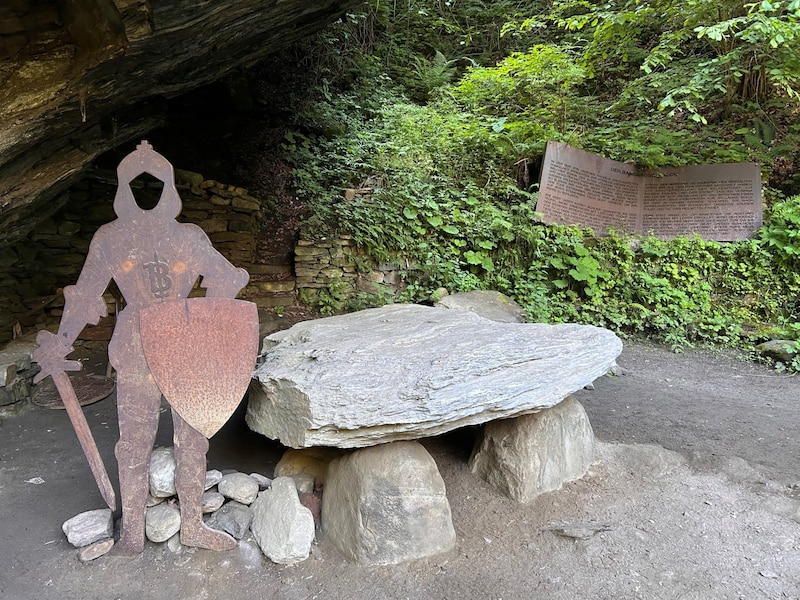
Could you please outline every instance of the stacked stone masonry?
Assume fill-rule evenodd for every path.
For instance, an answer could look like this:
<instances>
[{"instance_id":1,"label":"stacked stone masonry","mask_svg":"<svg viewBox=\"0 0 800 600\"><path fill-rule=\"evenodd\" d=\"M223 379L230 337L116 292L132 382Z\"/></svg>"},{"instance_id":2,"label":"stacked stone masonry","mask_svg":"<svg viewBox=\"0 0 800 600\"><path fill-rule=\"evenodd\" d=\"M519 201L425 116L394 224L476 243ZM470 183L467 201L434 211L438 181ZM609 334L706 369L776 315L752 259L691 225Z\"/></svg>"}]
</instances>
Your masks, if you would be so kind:
<instances>
[{"instance_id":1,"label":"stacked stone masonry","mask_svg":"<svg viewBox=\"0 0 800 600\"><path fill-rule=\"evenodd\" d=\"M323 289L334 290L343 297L351 297L359 293L365 293L375 295L393 295L402 290L403 284L402 272L413 267L401 261L380 264L366 254L363 248L358 247L350 237L344 235L334 238L326 238L311 240L302 235L295 249L295 270L297 287L301 300L313 304L319 299L319 291Z\"/></svg>"}]
</instances>

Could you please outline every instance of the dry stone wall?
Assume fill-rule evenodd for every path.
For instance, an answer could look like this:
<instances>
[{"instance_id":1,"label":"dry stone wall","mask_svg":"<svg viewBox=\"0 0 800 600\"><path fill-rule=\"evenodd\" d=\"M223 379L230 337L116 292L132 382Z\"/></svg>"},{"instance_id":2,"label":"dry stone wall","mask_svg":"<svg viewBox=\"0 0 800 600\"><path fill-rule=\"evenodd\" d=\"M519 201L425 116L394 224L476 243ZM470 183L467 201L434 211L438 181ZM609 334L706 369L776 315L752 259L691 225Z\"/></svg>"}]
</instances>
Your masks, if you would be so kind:
<instances>
[{"instance_id":1,"label":"dry stone wall","mask_svg":"<svg viewBox=\"0 0 800 600\"><path fill-rule=\"evenodd\" d=\"M295 269L297 289L302 301L309 304L319 303L321 290L333 291L341 299L349 298L361 293L377 295L394 295L404 288L402 272L409 270L412 266L402 261L379 263L366 254L365 250L355 244L351 237L344 235L332 238L310 239L303 235L295 248Z\"/></svg>"}]
</instances>

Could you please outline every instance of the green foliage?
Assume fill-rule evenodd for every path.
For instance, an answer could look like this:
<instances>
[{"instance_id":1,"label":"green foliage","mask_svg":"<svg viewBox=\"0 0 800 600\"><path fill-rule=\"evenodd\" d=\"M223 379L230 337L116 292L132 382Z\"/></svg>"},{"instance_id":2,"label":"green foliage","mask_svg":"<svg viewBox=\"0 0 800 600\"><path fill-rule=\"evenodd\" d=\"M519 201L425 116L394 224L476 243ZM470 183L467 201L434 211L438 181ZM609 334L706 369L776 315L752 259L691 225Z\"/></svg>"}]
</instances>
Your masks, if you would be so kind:
<instances>
[{"instance_id":1,"label":"green foliage","mask_svg":"<svg viewBox=\"0 0 800 600\"><path fill-rule=\"evenodd\" d=\"M790 269L800 267L800 196L795 196L782 201L775 205L770 219L767 225L762 228L760 238L763 243L774 249L774 255L781 267Z\"/></svg>"},{"instance_id":2,"label":"green foliage","mask_svg":"<svg viewBox=\"0 0 800 600\"><path fill-rule=\"evenodd\" d=\"M319 289L318 301L317 305L321 315L328 316L343 312L347 305L347 301L350 295L350 291L346 283L342 282L330 283L327 287Z\"/></svg>"},{"instance_id":3,"label":"green foliage","mask_svg":"<svg viewBox=\"0 0 800 600\"><path fill-rule=\"evenodd\" d=\"M707 114L718 105L728 106L753 101L763 105L775 96L798 100L797 88L800 74L800 1L774 2L767 0L744 5L736 0L654 0L644 3L634 0L615 0L599 3L583 0L556 0L550 14L528 18L522 27L540 28L552 25L564 32L564 37L583 48L582 60L589 71L607 87L621 84L648 106L659 96L657 107L673 116L686 115L694 122L708 124Z\"/></svg>"},{"instance_id":4,"label":"green foliage","mask_svg":"<svg viewBox=\"0 0 800 600\"><path fill-rule=\"evenodd\" d=\"M523 25L507 26L505 38L495 37L503 26L495 5L502 5L519 22L536 12L534 3L431 2L410 0L394 4L374 3L365 14L350 18L325 34L321 47L310 52L319 63L308 71L311 88L295 90L294 122L283 148L292 165L297 195L308 203L312 214L306 225L311 235L348 234L375 259L408 259L400 301L427 301L435 290L499 289L524 306L531 320L554 322L574 321L608 327L621 334L649 336L678 348L695 344L751 345L763 339L764 322L789 340L800 340L800 195L800 126L790 100L796 99L796 3L742 6L705 0L658 0L650 2L561 0ZM591 230L539 223L531 185L518 179L518 165L539 155L548 139L561 140L614 159L648 167L759 160L772 185L782 186L788 198L772 190L764 226L752 240L725 244L684 237L668 241L612 235L597 238ZM307 299L328 314L389 302L389 295L355 294L343 284L334 284ZM767 84L750 93L750 75ZM344 198L345 187L362 190Z\"/></svg>"},{"instance_id":5,"label":"green foliage","mask_svg":"<svg viewBox=\"0 0 800 600\"><path fill-rule=\"evenodd\" d=\"M569 114L576 99L572 90L585 79L585 72L567 52L554 46L537 45L525 52L515 52L501 61L495 67L474 67L454 86L451 92L458 101L470 109L498 117L493 126L497 132L504 131L519 139L549 139L566 131Z\"/></svg>"},{"instance_id":6,"label":"green foliage","mask_svg":"<svg viewBox=\"0 0 800 600\"><path fill-rule=\"evenodd\" d=\"M507 20L514 18L520 19L543 6L545 2L526 0L502 0L494 2L479 0L400 0L392 2L371 2L369 11L372 16L373 31L376 41L372 52L381 63L389 76L403 86L406 95L417 101L425 100L436 85L447 83L456 72L471 65L488 64L516 49L517 41L510 37L502 37L500 33Z\"/></svg>"}]
</instances>

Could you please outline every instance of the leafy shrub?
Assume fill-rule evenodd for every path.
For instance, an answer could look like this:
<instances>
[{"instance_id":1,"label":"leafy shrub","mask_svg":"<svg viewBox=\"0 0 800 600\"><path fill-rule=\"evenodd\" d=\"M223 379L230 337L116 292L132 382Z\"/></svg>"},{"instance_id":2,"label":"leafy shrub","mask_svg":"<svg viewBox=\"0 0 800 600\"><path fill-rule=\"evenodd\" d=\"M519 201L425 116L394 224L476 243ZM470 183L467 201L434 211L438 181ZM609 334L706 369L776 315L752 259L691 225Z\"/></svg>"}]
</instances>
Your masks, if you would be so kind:
<instances>
[{"instance_id":1,"label":"leafy shrub","mask_svg":"<svg viewBox=\"0 0 800 600\"><path fill-rule=\"evenodd\" d=\"M717 82L697 95L675 93L676 106L654 110L670 92L686 84L701 63L715 60L714 44L735 30L696 30L739 17L754 25L760 13L794 23L787 11L779 14L763 5L756 13L736 14L733 5L694 1L687 16L687 0L662 0L642 6L629 2L605 4L556 2L550 17L537 20L567 30L554 44L537 44L499 59L496 65L473 66L465 71L455 49L473 23L449 3L407 2L399 5L438 15L429 23L420 12L403 16L383 3L367 18L342 24L349 29L372 20L376 30L406 27L412 36L406 40L352 35L361 45L368 37L371 57L353 56L354 68L335 61L326 74L348 74L336 79L317 77L315 90L297 101L293 131L286 137L285 152L292 164L297 194L309 203L312 215L306 226L313 236L347 232L377 260L403 256L411 263L400 300L424 301L440 286L452 292L496 288L523 304L531 320L554 322L576 321L608 327L623 335L644 335L679 348L694 344L751 345L762 338L765 322L792 340L800 338L800 242L800 197L780 198L768 212L764 227L752 240L723 244L686 236L668 241L612 235L598 238L588 229L542 224L534 211L535 195L517 186L514 163L541 152L548 139L559 139L612 158L649 167L697 163L760 160L771 181L781 168L788 183L800 160L800 128L791 109L774 102L756 106L727 96L728 85L710 72L721 64L706 65L705 80ZM335 285L320 291L315 301L326 314L384 302L389 298L352 297ZM706 122L692 115L705 115L728 101L729 121ZM782 64L790 65L793 49L775 38ZM791 92L772 85L768 93L784 98ZM345 200L344 188L370 189ZM521 35L513 40L517 46L532 40ZM755 42L736 37L741 48Z\"/></svg>"}]
</instances>

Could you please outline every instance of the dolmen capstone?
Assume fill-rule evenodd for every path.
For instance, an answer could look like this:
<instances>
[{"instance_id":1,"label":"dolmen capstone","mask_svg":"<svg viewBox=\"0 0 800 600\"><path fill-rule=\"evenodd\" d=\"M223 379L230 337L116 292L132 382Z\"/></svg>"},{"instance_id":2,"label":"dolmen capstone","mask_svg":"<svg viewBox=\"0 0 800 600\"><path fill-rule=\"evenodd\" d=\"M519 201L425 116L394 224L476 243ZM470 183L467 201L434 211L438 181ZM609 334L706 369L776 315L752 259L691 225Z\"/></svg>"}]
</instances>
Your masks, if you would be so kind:
<instances>
[{"instance_id":1,"label":"dolmen capstone","mask_svg":"<svg viewBox=\"0 0 800 600\"><path fill-rule=\"evenodd\" d=\"M588 325L495 322L473 313L437 307L399 304L304 322L266 337L251 387L246 420L251 429L294 449L317 446L353 448L438 435L458 428L534 413L554 406L610 370L623 347L618 337L608 330Z\"/></svg>"},{"instance_id":2,"label":"dolmen capstone","mask_svg":"<svg viewBox=\"0 0 800 600\"><path fill-rule=\"evenodd\" d=\"M315 488L324 488L320 528L347 559L363 564L386 565L445 552L454 547L456 539L443 481L432 458L417 440L469 425L485 424L469 461L470 470L508 496L522 503L584 475L593 459L594 437L583 407L570 395L612 369L623 345L611 331L591 326L522 323L523 311L498 292L477 292L448 298L442 307L395 305L301 323L266 337L250 390L246 421L252 429L289 447L275 472L285 475L310 477Z\"/></svg>"}]
</instances>

